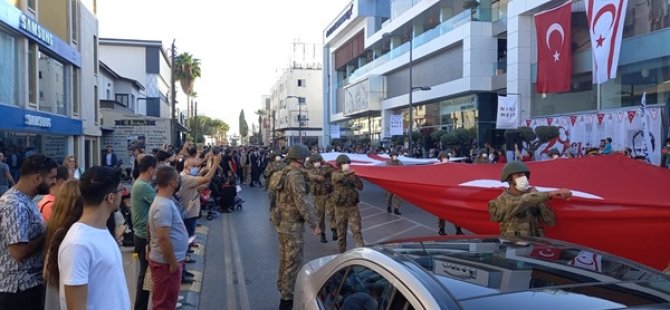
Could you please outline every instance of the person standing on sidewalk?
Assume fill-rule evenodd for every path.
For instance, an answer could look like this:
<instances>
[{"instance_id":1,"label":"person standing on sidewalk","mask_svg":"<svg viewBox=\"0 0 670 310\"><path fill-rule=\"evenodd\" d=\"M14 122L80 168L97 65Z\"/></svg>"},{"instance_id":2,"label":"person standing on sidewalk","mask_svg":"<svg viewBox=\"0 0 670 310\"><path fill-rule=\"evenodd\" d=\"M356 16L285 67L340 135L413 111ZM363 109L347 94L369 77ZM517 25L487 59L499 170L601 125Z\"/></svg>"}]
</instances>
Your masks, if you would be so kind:
<instances>
[{"instance_id":1,"label":"person standing on sidewalk","mask_svg":"<svg viewBox=\"0 0 670 310\"><path fill-rule=\"evenodd\" d=\"M183 264L188 248L188 234L179 209L172 199L173 194L178 191L181 185L180 176L172 166L161 166L156 173L156 179L158 186L158 192L149 210L148 222L150 235L149 262L153 284L152 307L157 310L173 310L177 303L179 294Z\"/></svg>"},{"instance_id":2,"label":"person standing on sidewalk","mask_svg":"<svg viewBox=\"0 0 670 310\"><path fill-rule=\"evenodd\" d=\"M15 185L15 181L12 176L10 167L5 162L5 158L3 153L0 153L0 196L10 189L9 188Z\"/></svg>"},{"instance_id":3,"label":"person standing on sidewalk","mask_svg":"<svg viewBox=\"0 0 670 310\"><path fill-rule=\"evenodd\" d=\"M21 165L19 182L0 198L0 309L42 309L44 300L44 290L42 274L43 260L42 251L45 234L45 223L33 199L37 195L48 195L51 185L55 184L57 164L54 160L39 154L27 158Z\"/></svg>"},{"instance_id":4,"label":"person standing on sidewalk","mask_svg":"<svg viewBox=\"0 0 670 310\"><path fill-rule=\"evenodd\" d=\"M334 191L331 198L335 206L338 240L338 251L343 254L346 250L347 228L351 224L352 233L357 247L365 246L361 230L361 218L358 206L359 200L359 193L363 188L363 184L361 180L349 166L351 162L347 155L341 154L336 158L337 170L332 173L332 181L334 185Z\"/></svg>"},{"instance_id":5,"label":"person standing on sidewalk","mask_svg":"<svg viewBox=\"0 0 670 310\"><path fill-rule=\"evenodd\" d=\"M312 183L316 213L318 224L321 231L321 237L320 241L327 244L327 240L325 234L325 218L328 217L329 222L332 233L333 241L337 240L337 233L334 207L331 202L330 197L333 190L332 181L332 173L335 169L331 166L324 163L323 157L319 154L312 154L310 157L310 162L312 162L312 167L310 170L310 174L314 176L309 178L311 183Z\"/></svg>"},{"instance_id":6,"label":"person standing on sidewalk","mask_svg":"<svg viewBox=\"0 0 670 310\"><path fill-rule=\"evenodd\" d=\"M133 184L131 195L131 213L134 232L134 252L138 254L140 266L138 277L135 299L134 310L147 310L150 292L143 290L144 284L145 274L148 267L148 262L146 258L146 247L148 243L147 224L148 215L150 207L155 197L155 192L151 185L152 179L154 177L157 165L157 161L156 157L149 155L145 155L140 161L138 165L139 171L139 175Z\"/></svg>"},{"instance_id":7,"label":"person standing on sidewalk","mask_svg":"<svg viewBox=\"0 0 670 310\"><path fill-rule=\"evenodd\" d=\"M385 196L386 200L387 212L389 213L393 213L397 215L401 215L399 208L402 201L398 196L390 192L386 192ZM384 164L387 166L403 166L402 162L398 158L398 153L394 151L391 155L391 159ZM392 205L395 206L392 211Z\"/></svg>"},{"instance_id":8,"label":"person standing on sidewalk","mask_svg":"<svg viewBox=\"0 0 670 310\"><path fill-rule=\"evenodd\" d=\"M305 159L309 156L309 150L303 145L297 144L290 147L287 157L291 163L279 173L285 174L283 184L277 187L277 209L279 213L279 221L276 225L279 241L279 271L277 284L280 295L280 310L293 308L293 295L297 274L303 263L304 242L303 238L305 221L310 226L316 236L320 233L313 211L307 201L307 184L306 177L303 172Z\"/></svg>"},{"instance_id":9,"label":"person standing on sidewalk","mask_svg":"<svg viewBox=\"0 0 670 310\"><path fill-rule=\"evenodd\" d=\"M125 310L131 308L121 253L117 242L107 230L106 223L111 214L120 208L122 197L121 174L119 170L108 167L96 166L87 170L82 176L80 183L80 188L84 205L83 213L79 220L70 227L58 250L58 265L62 289L60 293L61 309L111 309Z\"/></svg>"}]
</instances>

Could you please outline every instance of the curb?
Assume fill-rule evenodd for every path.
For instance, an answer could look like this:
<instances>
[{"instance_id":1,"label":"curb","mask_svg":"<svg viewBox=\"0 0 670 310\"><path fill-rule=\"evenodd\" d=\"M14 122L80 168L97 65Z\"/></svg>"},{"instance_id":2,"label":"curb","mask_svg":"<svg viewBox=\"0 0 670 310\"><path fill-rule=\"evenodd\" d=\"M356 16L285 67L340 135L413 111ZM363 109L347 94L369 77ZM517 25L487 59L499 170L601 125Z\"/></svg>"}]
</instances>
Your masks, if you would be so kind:
<instances>
[{"instance_id":1,"label":"curb","mask_svg":"<svg viewBox=\"0 0 670 310\"><path fill-rule=\"evenodd\" d=\"M180 296L185 297L181 302L183 306L179 309L194 310L198 309L200 300L200 294L202 286L203 275L205 266L205 253L209 229L209 221L202 221L198 220L198 226L196 227L195 242L198 246L197 248L193 248L194 252L189 255L197 262L190 264L186 264L186 270L194 274L193 283L186 285L182 283L180 290Z\"/></svg>"}]
</instances>

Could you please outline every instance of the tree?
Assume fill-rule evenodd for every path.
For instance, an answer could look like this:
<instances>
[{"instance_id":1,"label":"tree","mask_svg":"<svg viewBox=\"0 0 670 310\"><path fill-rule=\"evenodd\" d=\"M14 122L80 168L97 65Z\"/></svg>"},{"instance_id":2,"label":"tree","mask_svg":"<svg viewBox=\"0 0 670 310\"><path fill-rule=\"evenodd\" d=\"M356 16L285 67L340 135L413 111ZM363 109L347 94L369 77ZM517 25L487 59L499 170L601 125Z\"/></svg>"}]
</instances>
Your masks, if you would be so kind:
<instances>
[{"instance_id":1,"label":"tree","mask_svg":"<svg viewBox=\"0 0 670 310\"><path fill-rule=\"evenodd\" d=\"M226 136L229 129L229 125L223 121L218 119L213 119L206 116L197 116L189 119L188 124L191 129L191 137L192 141L196 141L198 143L202 143L206 140L204 138L205 135L215 137L217 138L218 142L222 142ZM193 130L197 125L197 133Z\"/></svg>"},{"instance_id":2,"label":"tree","mask_svg":"<svg viewBox=\"0 0 670 310\"><path fill-rule=\"evenodd\" d=\"M244 138L246 138L248 135L249 128L245 117L244 110L242 109L239 116L239 128L240 136Z\"/></svg>"},{"instance_id":3,"label":"tree","mask_svg":"<svg viewBox=\"0 0 670 310\"><path fill-rule=\"evenodd\" d=\"M187 104L189 107L190 112L188 116L191 117L194 115L191 105L191 97L194 93L193 88L195 80L201 76L200 59L194 58L191 54L184 52L175 57L175 80L179 81L183 91L187 96Z\"/></svg>"},{"instance_id":4,"label":"tree","mask_svg":"<svg viewBox=\"0 0 670 310\"><path fill-rule=\"evenodd\" d=\"M528 127L521 127L517 129L509 129L505 131L505 135L509 141L510 137L518 135L518 136L527 146L529 152L534 153L542 145L550 141L555 138L559 137L560 133L558 127L554 126L538 126L534 128Z\"/></svg>"},{"instance_id":5,"label":"tree","mask_svg":"<svg viewBox=\"0 0 670 310\"><path fill-rule=\"evenodd\" d=\"M267 113L266 110L260 109L254 112L258 117L258 126L259 124L258 130L258 134L259 138L257 142L260 144L263 142L262 139L261 134L260 136L262 125L263 127L263 115L264 117Z\"/></svg>"}]
</instances>

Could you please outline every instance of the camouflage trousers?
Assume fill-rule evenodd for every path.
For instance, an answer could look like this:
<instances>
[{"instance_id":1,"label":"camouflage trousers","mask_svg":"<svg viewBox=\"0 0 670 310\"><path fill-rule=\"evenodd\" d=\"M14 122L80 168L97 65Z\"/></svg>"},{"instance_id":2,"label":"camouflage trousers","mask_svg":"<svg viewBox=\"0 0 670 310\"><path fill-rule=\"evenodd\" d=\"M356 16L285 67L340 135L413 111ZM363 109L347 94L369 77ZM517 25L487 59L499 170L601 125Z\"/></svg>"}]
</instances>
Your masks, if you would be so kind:
<instances>
[{"instance_id":1,"label":"camouflage trousers","mask_svg":"<svg viewBox=\"0 0 670 310\"><path fill-rule=\"evenodd\" d=\"M294 234L278 233L279 243L279 268L277 284L278 290L280 294L280 298L284 300L292 300L296 281L299 270L303 264L303 251L304 245L303 234Z\"/></svg>"},{"instance_id":2,"label":"camouflage trousers","mask_svg":"<svg viewBox=\"0 0 670 310\"><path fill-rule=\"evenodd\" d=\"M326 195L315 195L314 198L316 211L316 215L318 223L318 226L321 232L325 232L325 219L327 215L329 224L331 229L336 229L335 208L330 198L330 194Z\"/></svg>"},{"instance_id":3,"label":"camouflage trousers","mask_svg":"<svg viewBox=\"0 0 670 310\"><path fill-rule=\"evenodd\" d=\"M335 207L335 214L337 222L338 246L339 253L342 253L346 251L347 228L350 224L353 237L357 247L361 247L364 246L364 242L361 230L361 218L358 206L352 206L348 207Z\"/></svg>"},{"instance_id":4,"label":"camouflage trousers","mask_svg":"<svg viewBox=\"0 0 670 310\"><path fill-rule=\"evenodd\" d=\"M386 205L387 207L391 207L393 203L393 205L395 208L399 208L402 201L398 196L390 192L386 192L386 196L385 194L386 200Z\"/></svg>"}]
</instances>

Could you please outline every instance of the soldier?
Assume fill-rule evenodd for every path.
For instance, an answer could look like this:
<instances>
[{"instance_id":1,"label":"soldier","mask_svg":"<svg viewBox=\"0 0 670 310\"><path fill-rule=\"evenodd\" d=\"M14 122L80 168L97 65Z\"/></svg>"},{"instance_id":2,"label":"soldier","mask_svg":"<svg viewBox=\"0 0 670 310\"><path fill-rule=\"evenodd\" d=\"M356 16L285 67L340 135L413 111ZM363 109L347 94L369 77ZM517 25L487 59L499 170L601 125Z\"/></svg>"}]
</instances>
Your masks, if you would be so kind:
<instances>
[{"instance_id":1,"label":"soldier","mask_svg":"<svg viewBox=\"0 0 670 310\"><path fill-rule=\"evenodd\" d=\"M386 192L386 200L387 212L390 213L392 212L392 204L395 206L393 213L397 215L401 215L399 208L401 203L401 199L396 195L390 192ZM398 158L398 153L394 151L391 155L391 159L384 164L390 166L396 166L403 165L401 161Z\"/></svg>"},{"instance_id":2,"label":"soldier","mask_svg":"<svg viewBox=\"0 0 670 310\"><path fill-rule=\"evenodd\" d=\"M519 237L544 237L543 225L555 226L555 217L553 211L545 204L549 199L556 198L569 199L573 193L569 190L564 188L558 190L547 192L539 192L529 184L528 180L530 176L529 168L522 162L514 161L506 164L503 168L501 176L501 182L509 182L509 188L505 189L502 194L495 199L489 202L488 208L491 220L500 223L500 234L508 238Z\"/></svg>"},{"instance_id":3,"label":"soldier","mask_svg":"<svg viewBox=\"0 0 670 310\"><path fill-rule=\"evenodd\" d=\"M278 223L275 223L277 229L279 241L279 272L277 285L280 293L280 309L292 309L293 303L293 293L298 272L303 263L303 248L304 244L303 237L305 221L310 226L316 236L320 233L313 210L307 203L307 184L303 170L304 162L309 153L305 146L297 144L290 147L288 154L289 165L281 171L283 183L270 185L277 190L277 205L276 210L279 214Z\"/></svg>"},{"instance_id":4,"label":"soldier","mask_svg":"<svg viewBox=\"0 0 670 310\"><path fill-rule=\"evenodd\" d=\"M438 218L438 234L441 235L446 235L445 228L446 224L446 220L442 218ZM441 151L438 155L438 159L439 163L448 163L450 158L449 154L443 151ZM463 234L462 229L460 226L454 225L455 230L457 235L461 235Z\"/></svg>"},{"instance_id":5,"label":"soldier","mask_svg":"<svg viewBox=\"0 0 670 310\"><path fill-rule=\"evenodd\" d=\"M281 160L281 156L271 151L267 159L268 163L264 172L264 175L266 179L265 189L268 191L270 206L270 211L274 208L276 204L276 191L272 190L267 190L269 185L271 176L276 172L283 170L287 165Z\"/></svg>"},{"instance_id":6,"label":"soldier","mask_svg":"<svg viewBox=\"0 0 670 310\"><path fill-rule=\"evenodd\" d=\"M361 231L361 219L358 207L359 199L359 193L363 188L363 184L359 177L350 168L351 161L347 155L341 154L336 159L337 168L332 175L332 181L334 185L334 190L331 196L332 201L335 206L335 212L337 225L338 245L339 252L342 253L346 251L347 227L350 222L352 233L357 247L363 247L364 243Z\"/></svg>"},{"instance_id":7,"label":"soldier","mask_svg":"<svg viewBox=\"0 0 670 310\"><path fill-rule=\"evenodd\" d=\"M312 163L312 167L309 172L312 186L312 192L314 196L317 220L321 231L321 237L320 241L323 243L327 243L325 232L325 218L327 214L332 234L333 241L337 240L337 233L334 207L330 199L331 194L333 190L332 179L332 173L334 169L331 165L327 165L320 154L312 154L310 157L310 162Z\"/></svg>"}]
</instances>

